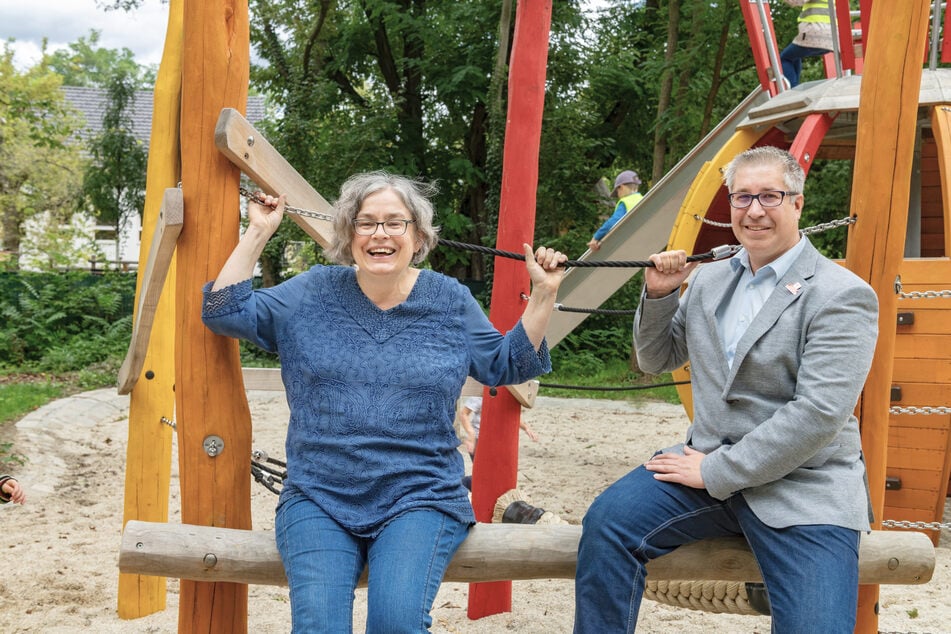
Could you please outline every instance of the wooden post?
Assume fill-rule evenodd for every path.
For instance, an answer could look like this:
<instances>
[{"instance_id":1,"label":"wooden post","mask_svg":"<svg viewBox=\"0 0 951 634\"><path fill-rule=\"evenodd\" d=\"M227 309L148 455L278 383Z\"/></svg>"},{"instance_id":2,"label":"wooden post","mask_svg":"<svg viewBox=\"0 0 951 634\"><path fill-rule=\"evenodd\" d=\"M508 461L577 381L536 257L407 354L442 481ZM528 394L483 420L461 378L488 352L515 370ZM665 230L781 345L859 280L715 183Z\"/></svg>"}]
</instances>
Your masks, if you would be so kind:
<instances>
[{"instance_id":1,"label":"wooden post","mask_svg":"<svg viewBox=\"0 0 951 634\"><path fill-rule=\"evenodd\" d=\"M518 2L508 84L509 101L504 149L497 248L522 253L524 243L533 244L539 148L544 100L548 45L552 6L551 0L523 0ZM516 486L520 408L518 401L507 390L499 390L493 398L485 390L479 446L473 470L473 505L477 519L490 522L494 505L499 496ZM525 307L520 295L530 293L530 281L523 262L496 257L490 315L491 322L502 332L510 330L517 322ZM511 581L470 585L468 616L473 619L511 610Z\"/></svg>"},{"instance_id":2,"label":"wooden post","mask_svg":"<svg viewBox=\"0 0 951 634\"><path fill-rule=\"evenodd\" d=\"M874 2L865 56L858 118L851 213L859 218L850 231L846 263L848 268L867 281L876 290L880 305L878 342L871 368L858 408L865 457L875 517L880 523L884 507L885 473L893 358L896 334L897 302L895 284L903 258L923 56L929 16L929 0L909 0L900 2ZM860 586L856 632L873 633L877 631L878 586L873 585Z\"/></svg>"},{"instance_id":3,"label":"wooden post","mask_svg":"<svg viewBox=\"0 0 951 634\"><path fill-rule=\"evenodd\" d=\"M201 287L215 277L236 243L239 232L239 172L214 146L215 125L223 107L245 111L249 74L249 34L247 0L185 0L182 117L182 180L186 221L178 245L176 368L176 396L183 523L244 529L250 527L250 462L251 442L250 413L243 386L237 340L211 334L201 323ZM180 632L247 632L247 586L242 584L181 581L179 628Z\"/></svg>"},{"instance_id":4,"label":"wooden post","mask_svg":"<svg viewBox=\"0 0 951 634\"><path fill-rule=\"evenodd\" d=\"M143 367L149 377L132 390L130 399L124 499L123 525L130 520L167 521L168 516L172 437L172 428L161 423L162 417L174 420L175 340L174 265L165 275L167 291L163 292L155 310L151 339L146 351ZM145 266L166 188L177 186L180 175L180 121L183 0L171 0L164 48L153 96L153 115L147 169L147 182L137 284L136 306L139 306L147 273ZM166 581L159 578L120 573L117 597L118 616L123 619L133 619L166 609ZM137 308L135 318L140 319L141 308Z\"/></svg>"}]
</instances>

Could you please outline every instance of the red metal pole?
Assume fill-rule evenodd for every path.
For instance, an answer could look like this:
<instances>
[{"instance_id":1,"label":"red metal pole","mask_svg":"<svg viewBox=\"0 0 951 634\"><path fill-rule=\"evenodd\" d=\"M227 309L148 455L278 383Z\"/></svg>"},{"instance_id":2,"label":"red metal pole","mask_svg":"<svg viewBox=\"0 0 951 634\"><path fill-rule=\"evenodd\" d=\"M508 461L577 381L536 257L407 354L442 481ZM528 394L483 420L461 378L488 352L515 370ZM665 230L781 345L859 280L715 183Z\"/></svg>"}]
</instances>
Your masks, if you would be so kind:
<instances>
[{"instance_id":1,"label":"red metal pole","mask_svg":"<svg viewBox=\"0 0 951 634\"><path fill-rule=\"evenodd\" d=\"M539 148L544 101L548 46L552 7L552 0L521 0L517 5L515 28L509 73L507 122L504 149L497 246L501 250L523 252L523 243L533 244ZM477 460L473 472L473 504L477 520L490 523L496 501L500 495L515 487L517 478L520 405L506 389L499 389L494 397L485 392ZM496 258L490 314L491 321L502 332L510 330L517 322L524 308L521 296L530 292L530 281L522 262L505 258ZM511 610L511 581L470 584L468 617L474 619Z\"/></svg>"}]
</instances>

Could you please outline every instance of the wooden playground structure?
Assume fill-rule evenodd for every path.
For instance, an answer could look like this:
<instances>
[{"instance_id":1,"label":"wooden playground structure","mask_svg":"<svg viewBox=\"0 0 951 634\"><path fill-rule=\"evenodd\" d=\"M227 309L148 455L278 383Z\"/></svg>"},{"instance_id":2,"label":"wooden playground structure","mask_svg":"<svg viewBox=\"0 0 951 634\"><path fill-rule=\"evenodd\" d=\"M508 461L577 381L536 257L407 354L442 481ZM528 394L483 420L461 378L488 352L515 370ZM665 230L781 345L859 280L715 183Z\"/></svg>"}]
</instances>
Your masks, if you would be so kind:
<instances>
[{"instance_id":1,"label":"wooden playground structure","mask_svg":"<svg viewBox=\"0 0 951 634\"><path fill-rule=\"evenodd\" d=\"M119 616L133 619L165 608L165 576L182 578L179 631L247 631L247 583L284 584L272 534L250 532L250 418L236 341L212 335L200 322L201 285L214 277L238 238L238 190L241 171L268 193L286 193L294 206L325 212L328 202L308 185L241 116L247 96L249 61L247 2L171 0L166 46L157 81L134 334L119 380L120 391L131 394L123 540L120 555ZM778 80L775 37L765 2L741 0L761 86L648 193L637 210L617 225L591 259L645 259L661 243L699 253L734 239L720 224L730 216L718 169L738 152L761 143L787 147L807 169L817 157L855 161L847 257L843 264L868 281L878 294L881 308L878 349L858 408L876 518L940 522L951 473L951 299L935 289L951 288L951 94L944 95L942 80L951 77L935 60L951 61L951 46L936 35L949 22L931 14L928 0L862 2L856 21L843 0L836 0L840 49L826 64L828 79L785 90ZM516 486L518 420L522 406L531 406L535 386L513 386L486 402L486 417L508 422L481 439L473 502L479 522L452 563L447 580L470 581L470 618L511 610L511 579L572 577L580 527L489 525L496 498ZM535 209L534 190L523 183L536 181L551 1L520 1L511 64L498 248L513 251L533 238L533 218L517 217L516 209ZM937 531L876 530L862 538L858 632L876 632L878 583L927 583L933 570ZM743 540L712 540L680 549L650 564L651 579L758 581L757 569ZM565 304L597 306L635 273L631 270L578 268L568 272L558 299ZM516 322L529 280L519 265L498 259L490 319L505 331ZM177 433L181 477L182 525L167 525L172 433ZM576 313L555 313L547 338L554 346L584 318ZM327 245L329 222L291 215L318 244ZM690 392L681 393L689 413Z\"/></svg>"}]
</instances>

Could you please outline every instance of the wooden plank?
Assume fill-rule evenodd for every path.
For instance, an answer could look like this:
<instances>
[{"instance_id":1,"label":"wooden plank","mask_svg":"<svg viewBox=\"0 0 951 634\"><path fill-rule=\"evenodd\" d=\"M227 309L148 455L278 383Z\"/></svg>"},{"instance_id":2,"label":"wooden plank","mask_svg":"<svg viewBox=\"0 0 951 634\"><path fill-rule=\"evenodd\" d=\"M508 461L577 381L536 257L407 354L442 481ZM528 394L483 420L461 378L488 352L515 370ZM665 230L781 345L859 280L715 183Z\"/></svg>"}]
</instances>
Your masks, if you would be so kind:
<instances>
[{"instance_id":1,"label":"wooden plank","mask_svg":"<svg viewBox=\"0 0 951 634\"><path fill-rule=\"evenodd\" d=\"M907 488L904 487L899 490L892 490L886 491L886 507L890 507L894 509L918 509L928 512L933 518L937 496L935 490L930 490ZM930 519L927 521L934 521Z\"/></svg>"},{"instance_id":2,"label":"wooden plank","mask_svg":"<svg viewBox=\"0 0 951 634\"><path fill-rule=\"evenodd\" d=\"M896 427L889 428L889 447L897 449L907 448L916 449L935 450L941 452L947 444L948 432L947 428L935 429L930 429L919 427Z\"/></svg>"},{"instance_id":3,"label":"wooden plank","mask_svg":"<svg viewBox=\"0 0 951 634\"><path fill-rule=\"evenodd\" d=\"M904 468L914 468L922 470L933 470L940 473L943 469L945 448L941 447L933 449L889 447L887 453L887 462L890 467Z\"/></svg>"},{"instance_id":4,"label":"wooden plank","mask_svg":"<svg viewBox=\"0 0 951 634\"><path fill-rule=\"evenodd\" d=\"M121 570L180 578L274 585L286 585L286 578L275 543L273 531L245 531L192 525L130 522L122 535L118 565ZM472 527L450 564L444 578L445 582L574 578L577 548L581 533L581 525L479 524ZM757 565L744 538L735 537L711 539L685 545L647 564L651 580L762 581ZM917 532L895 531L874 531L860 536L860 583L920 584L930 581L935 567L935 547L926 536Z\"/></svg>"},{"instance_id":5,"label":"wooden plank","mask_svg":"<svg viewBox=\"0 0 951 634\"><path fill-rule=\"evenodd\" d=\"M902 397L900 401L894 401L890 405L898 405L924 407L951 407L951 384L934 382L928 383L896 382L892 385L900 385L902 392ZM923 354L920 358L924 358Z\"/></svg>"},{"instance_id":6,"label":"wooden plank","mask_svg":"<svg viewBox=\"0 0 951 634\"><path fill-rule=\"evenodd\" d=\"M889 464L887 473L889 477L895 477L900 478L903 488L907 482L911 487L919 490L938 491L942 485L941 480L940 473L934 470L930 471L921 470L916 468L904 468Z\"/></svg>"},{"instance_id":7,"label":"wooden plank","mask_svg":"<svg viewBox=\"0 0 951 634\"><path fill-rule=\"evenodd\" d=\"M325 214L332 214L331 206L277 151L245 118L240 112L232 108L224 108L220 112L214 134L215 144L224 156L251 178L264 192L275 196L286 193L288 205ZM333 234L331 221L292 214L287 215L322 247L327 247Z\"/></svg>"},{"instance_id":8,"label":"wooden plank","mask_svg":"<svg viewBox=\"0 0 951 634\"><path fill-rule=\"evenodd\" d=\"M247 0L185 0L184 16L181 143L183 195L187 213L177 252L177 294L176 397L182 521L192 524L242 529L251 527L250 486L251 418L242 380L238 341L212 334L201 322L202 286L215 277L236 244L239 233L239 171L222 156L213 143L216 123L222 108L244 109L247 97L249 68L249 24ZM239 584L182 580L180 585L178 630L182 632L226 632L240 634L247 631L247 586ZM204 443L220 439L219 450L206 452Z\"/></svg>"},{"instance_id":9,"label":"wooden plank","mask_svg":"<svg viewBox=\"0 0 951 634\"><path fill-rule=\"evenodd\" d=\"M890 417L890 428L899 428L904 427L934 429L948 429L949 425L949 415L924 415L902 414L892 414Z\"/></svg>"},{"instance_id":10,"label":"wooden plank","mask_svg":"<svg viewBox=\"0 0 951 634\"><path fill-rule=\"evenodd\" d=\"M911 288L918 290L936 290L940 288L951 288L951 260L947 256L937 258L923 258L905 259L900 266L900 273L904 290Z\"/></svg>"},{"instance_id":11,"label":"wooden plank","mask_svg":"<svg viewBox=\"0 0 951 634\"><path fill-rule=\"evenodd\" d=\"M916 334L910 333L897 337L895 345L895 357L917 359L947 359L951 343L951 334L934 335L930 334ZM951 319L951 313L948 313L948 318Z\"/></svg>"},{"instance_id":12,"label":"wooden plank","mask_svg":"<svg viewBox=\"0 0 951 634\"><path fill-rule=\"evenodd\" d=\"M947 335L951 333L951 311L932 307L929 303L917 301L913 306L910 300L900 300L898 312L911 312L914 317L914 323L907 325L896 325L899 341L904 335L917 334ZM951 359L951 350L945 350L945 358Z\"/></svg>"},{"instance_id":13,"label":"wooden plank","mask_svg":"<svg viewBox=\"0 0 951 634\"><path fill-rule=\"evenodd\" d=\"M177 188L166 188L149 250L142 283L138 291L139 295L134 317L133 331L127 354L118 374L118 394L126 394L131 392L142 371L155 317L163 291L166 278L172 263L175 246L183 225L183 202L181 190Z\"/></svg>"},{"instance_id":14,"label":"wooden plank","mask_svg":"<svg viewBox=\"0 0 951 634\"><path fill-rule=\"evenodd\" d=\"M168 520L173 434L171 427L160 423L162 419L175 420L175 292L162 292L153 313L151 333L141 366L148 370L148 379L132 389L129 402L123 510L123 525L129 520L164 521ZM151 260L154 249L154 235L167 189L176 186L181 177L180 136L183 0L171 0L168 4L168 16L164 47L153 91L153 105L139 262ZM119 573L117 594L117 613L120 619L136 619L166 609L167 588L165 580L147 576ZM147 266L140 265L137 272L137 307L141 303L147 278ZM168 266L161 286L175 289L176 268L173 260ZM120 370L119 385L125 383ZM133 318L139 321L140 308Z\"/></svg>"},{"instance_id":15,"label":"wooden plank","mask_svg":"<svg viewBox=\"0 0 951 634\"><path fill-rule=\"evenodd\" d=\"M893 378L896 383L925 383L929 382L942 383L951 382L951 359L929 359L895 358L893 368Z\"/></svg>"}]
</instances>

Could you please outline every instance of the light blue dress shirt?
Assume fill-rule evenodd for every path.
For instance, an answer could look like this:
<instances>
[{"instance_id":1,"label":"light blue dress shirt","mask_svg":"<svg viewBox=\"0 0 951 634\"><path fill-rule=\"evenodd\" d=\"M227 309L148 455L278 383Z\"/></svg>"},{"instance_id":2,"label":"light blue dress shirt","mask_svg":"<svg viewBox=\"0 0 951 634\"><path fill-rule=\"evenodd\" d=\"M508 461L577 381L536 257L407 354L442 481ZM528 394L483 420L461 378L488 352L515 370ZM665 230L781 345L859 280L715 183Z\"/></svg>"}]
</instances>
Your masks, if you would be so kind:
<instances>
[{"instance_id":1,"label":"light blue dress shirt","mask_svg":"<svg viewBox=\"0 0 951 634\"><path fill-rule=\"evenodd\" d=\"M722 302L716 313L718 330L729 366L732 366L738 344L750 324L795 260L803 250L805 243L801 237L797 244L775 260L760 268L755 274L751 271L748 252L744 249L731 258L730 264L734 272L743 267L743 272L733 293Z\"/></svg>"}]
</instances>

